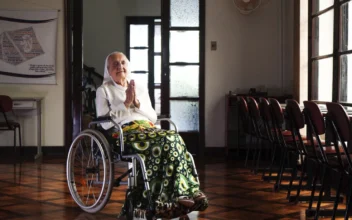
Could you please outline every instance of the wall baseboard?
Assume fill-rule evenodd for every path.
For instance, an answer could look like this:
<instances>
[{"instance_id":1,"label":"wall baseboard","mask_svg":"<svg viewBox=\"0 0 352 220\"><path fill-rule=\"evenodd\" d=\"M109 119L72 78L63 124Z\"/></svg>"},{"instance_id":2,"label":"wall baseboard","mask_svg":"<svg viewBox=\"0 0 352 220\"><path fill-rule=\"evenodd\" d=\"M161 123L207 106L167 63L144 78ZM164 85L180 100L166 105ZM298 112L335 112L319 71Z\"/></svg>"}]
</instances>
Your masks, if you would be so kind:
<instances>
[{"instance_id":1,"label":"wall baseboard","mask_svg":"<svg viewBox=\"0 0 352 220\"><path fill-rule=\"evenodd\" d=\"M42 152L44 156L65 156L65 150L64 146L42 146ZM36 155L37 151L37 147L35 146L24 146L21 148L23 155ZM14 153L14 147L12 146L1 146L0 149L0 155L10 155ZM19 147L16 147L16 152L19 152Z\"/></svg>"}]
</instances>

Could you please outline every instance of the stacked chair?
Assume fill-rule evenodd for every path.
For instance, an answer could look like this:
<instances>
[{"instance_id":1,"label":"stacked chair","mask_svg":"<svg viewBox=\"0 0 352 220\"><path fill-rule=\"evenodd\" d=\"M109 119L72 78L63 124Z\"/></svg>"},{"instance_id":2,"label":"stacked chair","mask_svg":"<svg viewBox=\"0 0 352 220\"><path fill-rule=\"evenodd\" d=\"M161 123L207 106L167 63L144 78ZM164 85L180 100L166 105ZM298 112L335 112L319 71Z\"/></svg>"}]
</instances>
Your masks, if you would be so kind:
<instances>
[{"instance_id":1,"label":"stacked chair","mask_svg":"<svg viewBox=\"0 0 352 220\"><path fill-rule=\"evenodd\" d=\"M245 125L245 134L250 138L250 142L246 145L247 149L245 164L247 166L249 154L252 151L252 169L256 175L258 170L262 169L262 178L267 181L274 180L274 192L287 188L287 198L289 202L296 203L300 201L309 202L305 215L317 219L321 216L331 216L332 220L337 216L344 216L347 220L352 210L352 146L352 129L350 119L343 106L337 103L326 103L327 113L322 113L318 105L312 101L304 101L304 106L300 106L297 101L290 99L285 100L286 107L283 109L277 99L260 97L256 99L252 97L238 97L240 117L243 125ZM270 150L269 167L265 168L260 167L263 149ZM338 210L338 205L343 202L342 192L346 194L346 207ZM334 203L332 209L321 209L322 202ZM310 190L310 195L306 196L301 195L301 190ZM331 194L331 188L336 188L336 195ZM283 179L290 180L287 185L282 184ZM290 177L283 174L290 170ZM298 184L292 184L298 179ZM304 130L307 135L302 135ZM297 191L293 194L293 190Z\"/></svg>"}]
</instances>

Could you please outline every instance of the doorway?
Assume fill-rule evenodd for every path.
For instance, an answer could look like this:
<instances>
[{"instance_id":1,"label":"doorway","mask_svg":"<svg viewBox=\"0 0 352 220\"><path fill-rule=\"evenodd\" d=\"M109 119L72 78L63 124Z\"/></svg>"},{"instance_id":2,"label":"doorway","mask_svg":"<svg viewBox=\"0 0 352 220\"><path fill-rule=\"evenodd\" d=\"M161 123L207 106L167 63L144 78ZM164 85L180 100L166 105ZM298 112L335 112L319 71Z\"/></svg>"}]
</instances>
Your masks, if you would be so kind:
<instances>
[{"instance_id":1,"label":"doorway","mask_svg":"<svg viewBox=\"0 0 352 220\"><path fill-rule=\"evenodd\" d=\"M161 17L148 18L149 22L143 23L146 17L141 20L126 16L122 18L136 26L125 25L127 30L129 28L130 33L144 25L148 30L148 38L147 43L142 43L134 44L132 38L126 37L126 54L132 62L136 61L137 65L133 70L135 75L145 80L148 85L152 102L158 113L165 115L170 115L179 127L180 133L185 141L189 151L197 156L203 156L205 144L205 120L204 116L205 80L205 0L191 0L186 2L178 0L161 0ZM65 0L66 16L66 40L65 103L65 119L67 123L65 134L65 145L67 151L73 138L77 135L81 128L82 112L82 97L80 89L82 82L83 53L84 47L82 43L83 11L83 0ZM160 31L161 43L159 48L155 40L157 31ZM140 62L137 60L144 56L139 54L147 54L148 59ZM142 0L132 4L144 4ZM105 57L96 57L104 61ZM119 1L122 5L127 3L123 1Z\"/></svg>"}]
</instances>

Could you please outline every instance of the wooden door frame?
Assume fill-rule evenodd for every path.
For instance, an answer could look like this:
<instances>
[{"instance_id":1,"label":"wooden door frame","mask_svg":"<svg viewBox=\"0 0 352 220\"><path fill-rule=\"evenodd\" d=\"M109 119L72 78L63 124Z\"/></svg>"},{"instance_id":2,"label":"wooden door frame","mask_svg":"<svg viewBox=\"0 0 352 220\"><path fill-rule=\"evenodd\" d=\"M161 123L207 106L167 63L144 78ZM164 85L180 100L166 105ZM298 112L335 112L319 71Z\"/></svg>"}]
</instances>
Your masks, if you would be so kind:
<instances>
[{"instance_id":1,"label":"wooden door frame","mask_svg":"<svg viewBox=\"0 0 352 220\"><path fill-rule=\"evenodd\" d=\"M199 59L199 141L199 145L197 151L197 157L204 157L205 145L205 15L206 5L205 0L199 0L200 13L199 14L199 51L200 56ZM170 22L170 19L166 19L163 17L170 14L170 1L163 0L161 2L162 20L162 36L166 36L162 38L162 62L163 64L162 73L168 72L168 65L165 65L169 62L168 58L170 54L168 50L169 44L165 40L170 38L168 28L167 26L163 24L168 24L165 22ZM161 102L165 105L161 107L162 109L162 113L168 112L170 108L170 104L164 100ZM160 98L170 97L169 89L165 88L161 90L165 91ZM163 82L162 87L168 86Z\"/></svg>"},{"instance_id":2,"label":"wooden door frame","mask_svg":"<svg viewBox=\"0 0 352 220\"><path fill-rule=\"evenodd\" d=\"M73 138L77 136L81 130L82 112L82 105L81 100L82 96L81 92L82 82L82 71L83 67L82 54L83 48L82 44L83 12L83 0L64 0L65 20L65 37L64 41L65 47L64 51L65 55L64 63L65 61L64 84L65 82L64 91L64 101L65 105L64 116L65 123L64 140L65 156L66 156L73 139Z\"/></svg>"}]
</instances>

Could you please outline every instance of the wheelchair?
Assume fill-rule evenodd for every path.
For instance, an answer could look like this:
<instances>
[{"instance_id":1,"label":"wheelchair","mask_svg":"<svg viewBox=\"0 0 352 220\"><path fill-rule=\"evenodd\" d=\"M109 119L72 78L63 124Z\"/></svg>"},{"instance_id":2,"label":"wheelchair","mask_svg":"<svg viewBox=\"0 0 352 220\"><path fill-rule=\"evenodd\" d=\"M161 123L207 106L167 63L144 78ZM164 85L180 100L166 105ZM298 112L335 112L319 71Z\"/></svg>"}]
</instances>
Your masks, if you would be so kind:
<instances>
[{"instance_id":1,"label":"wheelchair","mask_svg":"<svg viewBox=\"0 0 352 220\"><path fill-rule=\"evenodd\" d=\"M146 217L146 219L155 219L153 213L155 213L148 178L145 165L142 157L138 154L126 154L125 151L123 137L124 139L123 130L120 124L115 123L110 116L99 117L90 122L89 128L84 130L73 140L68 153L66 168L67 181L68 187L72 197L78 206L87 213L96 213L103 209L109 201L113 187L117 187L121 185L128 185L125 197L125 203L124 207L126 214L126 218L130 220L136 217ZM142 176L149 203L145 216L138 216L135 211L136 205L136 198L142 196L134 194L134 190L137 186L137 164L140 168L140 173ZM118 150L114 149L114 143L109 143L109 137L105 134L103 129L91 129L93 125L97 126L101 123L107 122L113 123L119 134L120 147ZM115 179L115 164L121 162L127 163L127 171ZM156 125L163 121L173 126L176 133L178 132L176 124L167 117L158 117ZM199 183L197 171L194 169L194 175ZM194 158L190 155L194 167L195 168ZM127 182L122 180L127 177Z\"/></svg>"}]
</instances>

